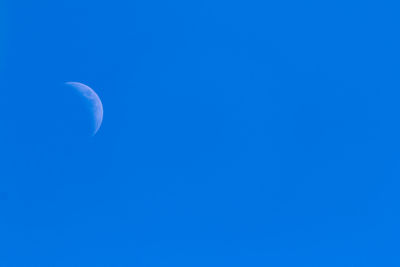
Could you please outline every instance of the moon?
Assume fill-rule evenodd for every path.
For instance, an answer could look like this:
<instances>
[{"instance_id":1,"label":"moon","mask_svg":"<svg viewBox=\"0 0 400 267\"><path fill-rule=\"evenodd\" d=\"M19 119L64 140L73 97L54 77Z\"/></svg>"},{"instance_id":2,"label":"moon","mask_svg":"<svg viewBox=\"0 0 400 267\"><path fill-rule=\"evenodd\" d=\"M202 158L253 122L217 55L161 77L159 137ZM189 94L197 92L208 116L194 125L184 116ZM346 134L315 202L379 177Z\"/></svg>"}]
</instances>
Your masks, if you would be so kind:
<instances>
[{"instance_id":1,"label":"moon","mask_svg":"<svg viewBox=\"0 0 400 267\"><path fill-rule=\"evenodd\" d=\"M87 104L88 107L91 113L93 120L92 120L94 124L92 128L93 129L92 136L96 135L102 124L103 118L103 106L100 98L93 89L86 85L78 82L67 82L64 84L73 89L82 97Z\"/></svg>"}]
</instances>

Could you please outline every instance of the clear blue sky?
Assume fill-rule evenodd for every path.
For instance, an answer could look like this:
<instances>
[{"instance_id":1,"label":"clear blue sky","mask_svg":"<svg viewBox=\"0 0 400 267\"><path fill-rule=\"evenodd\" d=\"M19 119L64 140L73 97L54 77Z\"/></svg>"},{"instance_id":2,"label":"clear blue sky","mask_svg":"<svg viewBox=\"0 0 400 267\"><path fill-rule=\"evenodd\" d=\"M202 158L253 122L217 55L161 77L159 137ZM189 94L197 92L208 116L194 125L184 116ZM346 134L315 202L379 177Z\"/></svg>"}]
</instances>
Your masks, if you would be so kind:
<instances>
[{"instance_id":1,"label":"clear blue sky","mask_svg":"<svg viewBox=\"0 0 400 267\"><path fill-rule=\"evenodd\" d=\"M399 6L390 1L383 3L376 1L171 1L145 0L122 1L66 0L28 1L0 0L0 267L154 267L203 267L207 266L256 267L400 266L399 246L400 234L400 151ZM95 138L54 137L53 124L61 118L59 109L62 98L54 88L66 81L82 82L92 87L102 99L104 107L104 123Z\"/></svg>"}]
</instances>

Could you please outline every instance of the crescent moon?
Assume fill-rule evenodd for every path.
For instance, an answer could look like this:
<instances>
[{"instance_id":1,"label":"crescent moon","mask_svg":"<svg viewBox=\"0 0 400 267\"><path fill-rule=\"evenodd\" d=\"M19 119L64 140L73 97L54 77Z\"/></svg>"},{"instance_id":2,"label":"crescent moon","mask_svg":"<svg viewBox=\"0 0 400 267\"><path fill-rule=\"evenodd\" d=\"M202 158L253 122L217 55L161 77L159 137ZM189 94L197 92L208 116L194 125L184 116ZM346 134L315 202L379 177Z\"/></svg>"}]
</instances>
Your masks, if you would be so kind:
<instances>
[{"instance_id":1,"label":"crescent moon","mask_svg":"<svg viewBox=\"0 0 400 267\"><path fill-rule=\"evenodd\" d=\"M76 90L78 91L78 93L88 100L90 107L91 111L93 112L94 120L94 127L93 136L97 133L101 126L103 119L103 106L100 98L93 89L88 86L78 82L66 82L65 84L70 86Z\"/></svg>"}]
</instances>

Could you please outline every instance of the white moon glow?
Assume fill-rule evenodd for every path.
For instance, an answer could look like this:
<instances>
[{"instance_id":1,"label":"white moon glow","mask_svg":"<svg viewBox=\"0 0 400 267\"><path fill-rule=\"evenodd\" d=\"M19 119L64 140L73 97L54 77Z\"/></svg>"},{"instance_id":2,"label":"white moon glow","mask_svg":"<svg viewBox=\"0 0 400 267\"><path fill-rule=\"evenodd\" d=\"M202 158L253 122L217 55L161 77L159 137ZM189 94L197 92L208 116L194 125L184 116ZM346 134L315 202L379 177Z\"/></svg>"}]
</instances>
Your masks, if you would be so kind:
<instances>
[{"instance_id":1,"label":"white moon glow","mask_svg":"<svg viewBox=\"0 0 400 267\"><path fill-rule=\"evenodd\" d=\"M81 83L77 82L66 82L65 84L72 87L73 89L77 90L79 94L83 96L88 102L90 108L93 115L94 127L93 136L96 134L101 126L103 119L103 106L101 101L99 97L95 92L94 90L87 86Z\"/></svg>"}]
</instances>

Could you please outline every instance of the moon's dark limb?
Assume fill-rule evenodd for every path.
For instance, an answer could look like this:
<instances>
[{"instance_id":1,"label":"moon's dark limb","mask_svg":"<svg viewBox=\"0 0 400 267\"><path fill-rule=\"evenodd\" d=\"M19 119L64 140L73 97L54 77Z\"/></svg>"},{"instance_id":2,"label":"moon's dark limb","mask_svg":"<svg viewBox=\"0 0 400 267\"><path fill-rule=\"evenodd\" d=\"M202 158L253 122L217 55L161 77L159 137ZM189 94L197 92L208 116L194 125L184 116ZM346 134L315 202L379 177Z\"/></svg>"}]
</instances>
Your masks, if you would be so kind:
<instances>
[{"instance_id":1,"label":"moon's dark limb","mask_svg":"<svg viewBox=\"0 0 400 267\"><path fill-rule=\"evenodd\" d=\"M93 117L93 128L92 135L94 136L98 131L101 126L103 118L103 106L101 101L98 95L96 94L94 90L87 86L81 83L77 82L66 82L65 84L75 90L84 98L87 103Z\"/></svg>"}]
</instances>

